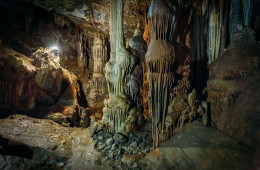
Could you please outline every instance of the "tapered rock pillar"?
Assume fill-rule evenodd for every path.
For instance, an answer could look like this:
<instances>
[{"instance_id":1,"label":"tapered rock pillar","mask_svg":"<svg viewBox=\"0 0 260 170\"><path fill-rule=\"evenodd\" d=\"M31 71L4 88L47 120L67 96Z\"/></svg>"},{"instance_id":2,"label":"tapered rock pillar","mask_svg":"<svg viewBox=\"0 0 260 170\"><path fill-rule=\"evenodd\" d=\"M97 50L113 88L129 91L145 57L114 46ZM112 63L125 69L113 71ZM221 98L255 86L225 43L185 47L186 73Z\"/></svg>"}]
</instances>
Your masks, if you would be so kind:
<instances>
[{"instance_id":1,"label":"tapered rock pillar","mask_svg":"<svg viewBox=\"0 0 260 170\"><path fill-rule=\"evenodd\" d=\"M167 109L169 102L169 93L170 89L174 82L173 67L175 52L174 48L168 41L169 31L172 19L172 14L165 2L161 0L153 0L151 4L150 8L148 12L148 18L150 30L151 39L146 56L146 62L148 67L148 71L149 91L151 99L151 109L153 124L153 134L154 148L159 147L161 143L165 142L168 138L170 134L166 131L165 124L165 119L167 115Z\"/></svg>"},{"instance_id":2,"label":"tapered rock pillar","mask_svg":"<svg viewBox=\"0 0 260 170\"><path fill-rule=\"evenodd\" d=\"M107 89L107 85L105 77L103 73L103 71L105 64L107 56L107 48L104 41L100 36L96 36L94 39L92 51L93 56L94 60L94 70L93 77L89 82L89 93L87 97L88 99L88 103L90 107L94 107L98 105L103 102L106 97L107 97L108 93Z\"/></svg>"}]
</instances>

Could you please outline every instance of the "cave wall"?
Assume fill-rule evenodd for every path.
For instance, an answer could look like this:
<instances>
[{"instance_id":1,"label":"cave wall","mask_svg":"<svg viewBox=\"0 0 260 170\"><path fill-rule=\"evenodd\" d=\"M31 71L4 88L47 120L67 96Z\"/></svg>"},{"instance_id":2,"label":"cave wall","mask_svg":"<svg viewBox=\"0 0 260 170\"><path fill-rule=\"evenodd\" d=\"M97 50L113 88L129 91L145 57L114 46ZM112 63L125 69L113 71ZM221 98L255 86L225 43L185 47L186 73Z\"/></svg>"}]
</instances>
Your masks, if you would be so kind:
<instances>
[{"instance_id":1,"label":"cave wall","mask_svg":"<svg viewBox=\"0 0 260 170\"><path fill-rule=\"evenodd\" d=\"M165 1L167 7L170 11L165 10L161 12L164 8L162 2L152 1L149 11L154 11L154 13L148 15L149 26L145 28L149 30L149 34L145 32L144 37L149 45L146 57L146 63L149 68L156 68L148 70L149 89L150 93L148 94L149 104L148 108L152 113L154 137L154 147L158 146L180 130L188 123L200 117L202 118L205 125L210 125L210 120L220 128L238 139L244 138L244 142L251 140L255 142L257 140L246 139L246 134L257 133L249 130L251 126L255 126L255 121L247 123L241 120L256 117L257 107L252 108L251 114L245 114L239 113L235 116L236 111L231 111L230 115L220 113L229 107L236 108L233 104L240 93L251 94L244 89L242 90L245 86L238 82L230 81L226 83L213 79L214 76L218 77L229 69L233 73L236 78L254 74L259 70L259 55L257 52L258 46L255 33L258 15L256 9L257 1L198 1L179 1L173 2ZM174 64L171 66L174 77L169 96L163 95L164 90L168 87L167 83L163 81L163 75L168 71L155 71L161 67L158 64L151 65L149 57L155 55L158 51L162 52L156 57L163 59L169 46L160 44L164 50L159 50L159 46L153 47L154 40L160 39L165 36L173 47L175 52L169 56L174 57ZM224 117L228 119L229 116L233 118L234 125L228 126L228 121L223 121ZM235 125L235 120L240 120L244 126ZM158 80L152 79L154 72L158 74ZM242 62L246 71L239 71ZM173 14L168 21L166 15L170 15L171 10ZM219 60L223 60L221 68L216 68L216 66L220 67ZM253 80L255 85L258 78L254 76ZM168 110L164 110L163 103L167 106ZM253 103L258 101L257 99L249 101ZM168 25L171 26L169 30L165 29ZM159 17L164 18L162 24ZM155 90L161 86L165 88ZM223 79L232 80L233 78L226 78ZM169 24L162 28L163 24ZM168 65L172 59L168 59ZM237 58L247 58L244 60ZM235 87L240 88L235 91ZM165 97L163 100L160 95ZM167 64L163 65L167 68ZM157 35L153 37L156 32Z\"/></svg>"},{"instance_id":2,"label":"cave wall","mask_svg":"<svg viewBox=\"0 0 260 170\"><path fill-rule=\"evenodd\" d=\"M77 74L81 73L82 68L87 67L87 55L92 56L89 50L88 41L88 37L84 35L83 31L72 22L65 17L53 11L49 12L42 9L34 6L30 4L19 2L21 3L17 2L11 6L11 3L5 3L1 11L2 16L8 16L0 19L3 24L1 31L1 35L2 41L6 44L8 44L17 51L22 53L26 55L30 55L33 48L42 47L49 47L56 46L59 48L60 56L60 61L62 66ZM30 49L26 49L26 46L32 48Z\"/></svg>"},{"instance_id":3,"label":"cave wall","mask_svg":"<svg viewBox=\"0 0 260 170\"><path fill-rule=\"evenodd\" d=\"M85 94L83 90L84 86L80 79L79 75L84 74L88 70L87 66L87 57L83 57L83 55L91 54L86 37L82 32L77 32L75 24L70 21L65 17L58 14L53 11L49 12L42 9L26 3L20 2L13 3L0 1L1 15L0 19L1 25L0 31L1 47L1 102L1 117L18 112L19 113L31 114L37 117L47 118L48 114L56 112L56 118L63 119L65 123L69 116L75 124L79 116L79 108L87 107L87 103ZM51 48L57 46L58 50ZM74 108L65 108L70 106Z\"/></svg>"},{"instance_id":4,"label":"cave wall","mask_svg":"<svg viewBox=\"0 0 260 170\"><path fill-rule=\"evenodd\" d=\"M257 146L259 143L259 127L256 122L259 122L259 108L256 103L259 103L259 89L254 87L259 85L259 46L256 40L256 33L251 24L254 19L255 18L251 16L253 12L253 6L254 1L232 1L231 6L232 8L230 22L230 43L222 54L219 59L212 63L209 67L209 79L207 84L208 92L208 100L211 104L212 120L219 128L227 133L231 136L253 147Z\"/></svg>"},{"instance_id":5,"label":"cave wall","mask_svg":"<svg viewBox=\"0 0 260 170\"><path fill-rule=\"evenodd\" d=\"M153 120L154 148L159 146L194 120L202 118L205 125L210 125L210 118L222 130L250 145L255 145L253 139L246 139L246 134L250 134L251 126L242 120L257 117L256 108L250 105L257 102L257 90L254 94L248 89L253 89L258 82L259 62L259 2L255 0L190 0L172 1L166 0L140 1L136 2L111 0L108 4L100 2L94 3L78 1L52 5L51 1L47 1L41 4L37 1L33 2L37 7L29 3L19 2L14 3L1 1L1 21L0 38L2 46L6 46L34 60L35 56L31 55L41 46L48 47L58 44L59 48L60 65L78 77L73 78L73 83L80 92L84 92L90 102L90 106L101 105L97 108L93 108L93 112L100 112L102 117L102 108L104 116L102 120L104 128L113 134L118 132L128 135L144 117ZM32 94L31 86L35 85L46 91L44 81L39 77L44 77L54 84L48 85L46 95L42 93L38 96L60 98L60 92L63 87L62 79L63 69L55 68L53 72L45 71L41 74L34 70L37 81L32 82L33 76L25 71L20 71L28 80L24 78L18 86L22 92L16 94L24 94L20 102L29 108L21 108L22 111L33 107L27 96ZM10 96L7 89L9 85L5 79L8 74L14 74L9 83L14 84L17 75L11 71L19 60L14 57L16 63L8 69L1 66L4 73L1 80L4 96ZM248 103L243 103L244 113L237 110L245 98ZM79 101L72 101L62 105L73 105ZM68 95L66 100L74 99L79 98ZM36 101L41 106L45 106L44 101ZM56 102L49 100L48 107ZM242 122L243 126L236 125L236 121ZM235 123L231 126L226 126L231 122ZM64 7L68 7L64 11L60 11ZM11 61L5 59L4 64ZM81 11L84 16L78 16ZM56 12L49 9L51 6ZM246 111L249 106L252 110ZM4 98L1 103L6 103ZM237 115L243 115L240 119ZM253 115L244 114L248 112Z\"/></svg>"}]
</instances>

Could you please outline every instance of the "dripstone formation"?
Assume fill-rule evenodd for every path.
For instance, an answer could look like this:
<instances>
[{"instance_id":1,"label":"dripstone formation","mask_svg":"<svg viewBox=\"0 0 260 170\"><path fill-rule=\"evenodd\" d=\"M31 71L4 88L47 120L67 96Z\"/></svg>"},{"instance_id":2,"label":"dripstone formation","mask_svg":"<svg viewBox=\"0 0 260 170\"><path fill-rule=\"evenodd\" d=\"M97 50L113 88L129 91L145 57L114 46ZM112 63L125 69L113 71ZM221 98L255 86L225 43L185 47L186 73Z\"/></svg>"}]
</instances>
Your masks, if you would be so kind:
<instances>
[{"instance_id":1,"label":"dripstone formation","mask_svg":"<svg viewBox=\"0 0 260 170\"><path fill-rule=\"evenodd\" d=\"M108 94L107 85L106 80L104 74L104 67L106 62L107 56L107 48L105 42L106 41L99 36L94 37L94 41L92 49L92 53L94 60L94 71L92 79L89 82L88 88L89 92L88 97L87 95L88 101L88 103L90 107L94 107L98 105L104 101Z\"/></svg>"},{"instance_id":2,"label":"dripstone formation","mask_svg":"<svg viewBox=\"0 0 260 170\"><path fill-rule=\"evenodd\" d=\"M170 88L174 82L173 68L175 52L174 47L170 44L168 40L167 35L170 31L171 20L172 14L168 7L164 1L153 0L150 7L148 14L149 24L151 39L146 55L146 60L148 68L149 91L151 99L151 110L153 122L153 131L154 147L158 147L159 145L167 140L169 135L165 129L165 120L167 116L167 108L169 101L169 94Z\"/></svg>"},{"instance_id":3,"label":"dripstone formation","mask_svg":"<svg viewBox=\"0 0 260 170\"><path fill-rule=\"evenodd\" d=\"M105 74L108 85L109 91L109 99L105 101L105 106L103 110L103 122L104 126L107 130L113 134L119 132L126 135L135 127L135 124L142 116L140 107L136 107L136 104L138 96L131 91L132 90L126 87L128 83L132 83L130 77L131 77L136 66L137 58L128 51L127 50L124 45L123 36L122 20L123 0L115 1L117 0L111 0L110 30L111 50L111 56L105 67L106 74ZM127 87L132 88L131 85Z\"/></svg>"}]
</instances>

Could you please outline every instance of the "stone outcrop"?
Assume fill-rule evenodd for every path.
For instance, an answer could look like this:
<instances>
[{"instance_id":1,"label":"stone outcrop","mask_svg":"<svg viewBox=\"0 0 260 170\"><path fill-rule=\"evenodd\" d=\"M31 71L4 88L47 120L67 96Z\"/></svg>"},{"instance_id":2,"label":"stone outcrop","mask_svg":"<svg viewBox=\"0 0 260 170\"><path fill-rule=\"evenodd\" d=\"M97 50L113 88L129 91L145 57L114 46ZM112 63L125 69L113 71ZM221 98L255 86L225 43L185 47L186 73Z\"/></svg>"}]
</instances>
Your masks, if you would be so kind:
<instances>
[{"instance_id":1,"label":"stone outcrop","mask_svg":"<svg viewBox=\"0 0 260 170\"><path fill-rule=\"evenodd\" d=\"M110 5L109 0L105 0L92 2L84 1L86 0L68 1L61 2L54 0L47 0L43 2L41 1L27 0L23 0L36 6L46 9L48 11L53 8L58 13L63 15L67 18L78 24L80 28L85 28L91 32L96 32L104 34L109 36L109 18L110 20L109 11ZM140 16L145 14L147 6L149 8L149 1L124 0L125 5L123 8L123 13L124 18L123 23L125 30L124 29L125 36L129 39L133 34L136 27L136 23L141 20L144 25L144 18Z\"/></svg>"},{"instance_id":2,"label":"stone outcrop","mask_svg":"<svg viewBox=\"0 0 260 170\"><path fill-rule=\"evenodd\" d=\"M53 52L49 49L39 49L29 57L27 57L19 53L4 47L1 50L1 81L1 109L11 109L11 111L28 111L40 107L61 106L77 105L82 102L86 102L86 99L84 99L84 95L80 93L80 87L77 81L77 77L76 76L60 66L61 65L53 60Z\"/></svg>"}]
</instances>

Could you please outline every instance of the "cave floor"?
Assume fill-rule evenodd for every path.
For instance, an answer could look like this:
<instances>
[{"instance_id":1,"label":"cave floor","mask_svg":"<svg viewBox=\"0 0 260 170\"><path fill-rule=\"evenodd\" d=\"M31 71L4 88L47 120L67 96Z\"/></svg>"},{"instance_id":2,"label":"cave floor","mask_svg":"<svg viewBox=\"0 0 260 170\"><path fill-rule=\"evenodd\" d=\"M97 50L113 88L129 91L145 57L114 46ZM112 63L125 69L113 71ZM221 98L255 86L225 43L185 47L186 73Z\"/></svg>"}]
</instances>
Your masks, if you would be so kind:
<instances>
[{"instance_id":1,"label":"cave floor","mask_svg":"<svg viewBox=\"0 0 260 170\"><path fill-rule=\"evenodd\" d=\"M96 142L91 138L93 126L86 129L78 128L72 128L64 127L50 120L37 119L21 115L13 115L5 119L0 119L0 136L2 136L0 143L0 159L0 169L79 169L162 169L250 169L254 155L253 149L232 139L222 132L213 127L209 128L202 125L200 121L196 121L187 126L182 132L174 136L160 147L146 154L124 155L120 164L114 164L113 159L105 164L96 164L97 160L102 156L94 147ZM11 151L15 149L15 153Z\"/></svg>"}]
</instances>

